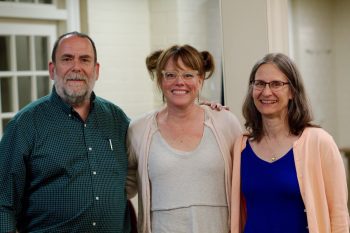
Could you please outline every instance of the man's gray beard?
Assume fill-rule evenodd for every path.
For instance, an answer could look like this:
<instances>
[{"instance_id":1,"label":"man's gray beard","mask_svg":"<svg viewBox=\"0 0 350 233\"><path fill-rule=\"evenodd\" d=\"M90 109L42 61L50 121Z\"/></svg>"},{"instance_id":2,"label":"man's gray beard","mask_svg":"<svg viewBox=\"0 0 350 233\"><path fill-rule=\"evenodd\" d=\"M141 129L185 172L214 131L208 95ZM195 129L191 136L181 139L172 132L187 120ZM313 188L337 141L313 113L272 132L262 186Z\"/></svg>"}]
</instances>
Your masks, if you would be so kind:
<instances>
[{"instance_id":1,"label":"man's gray beard","mask_svg":"<svg viewBox=\"0 0 350 233\"><path fill-rule=\"evenodd\" d=\"M82 104L86 100L90 98L88 91L87 91L82 95L70 95L65 91L67 90L63 89L63 93L65 98L65 100L69 105L74 106L78 106Z\"/></svg>"},{"instance_id":2,"label":"man's gray beard","mask_svg":"<svg viewBox=\"0 0 350 233\"><path fill-rule=\"evenodd\" d=\"M62 88L56 88L56 89L58 93L65 102L72 106L78 106L84 103L84 101L88 100L90 99L91 91L89 94L89 90L86 90L83 94L71 93L71 94L65 89L63 83L61 87ZM87 81L87 77L83 75L77 74L70 74L68 78L76 78L81 79L81 78ZM55 79L56 80L60 77L57 77L56 70L54 74L55 76L54 80ZM63 93L62 94L60 90L62 90Z\"/></svg>"}]
</instances>

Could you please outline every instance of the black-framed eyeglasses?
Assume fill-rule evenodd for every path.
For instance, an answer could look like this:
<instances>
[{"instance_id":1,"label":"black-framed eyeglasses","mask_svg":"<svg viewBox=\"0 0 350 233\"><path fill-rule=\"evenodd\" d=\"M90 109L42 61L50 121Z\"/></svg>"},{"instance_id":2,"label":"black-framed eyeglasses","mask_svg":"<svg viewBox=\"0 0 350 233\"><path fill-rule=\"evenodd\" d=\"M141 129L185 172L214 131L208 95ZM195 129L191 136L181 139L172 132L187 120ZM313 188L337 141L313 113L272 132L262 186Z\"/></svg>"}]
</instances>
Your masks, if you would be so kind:
<instances>
[{"instance_id":1,"label":"black-framed eyeglasses","mask_svg":"<svg viewBox=\"0 0 350 233\"><path fill-rule=\"evenodd\" d=\"M285 85L289 85L289 82L286 82L275 80L268 82L266 82L262 80L253 80L252 82L251 80L251 85L252 85L254 90L262 91L263 90L267 87L265 86L268 85L271 91L278 91L282 89Z\"/></svg>"}]
</instances>

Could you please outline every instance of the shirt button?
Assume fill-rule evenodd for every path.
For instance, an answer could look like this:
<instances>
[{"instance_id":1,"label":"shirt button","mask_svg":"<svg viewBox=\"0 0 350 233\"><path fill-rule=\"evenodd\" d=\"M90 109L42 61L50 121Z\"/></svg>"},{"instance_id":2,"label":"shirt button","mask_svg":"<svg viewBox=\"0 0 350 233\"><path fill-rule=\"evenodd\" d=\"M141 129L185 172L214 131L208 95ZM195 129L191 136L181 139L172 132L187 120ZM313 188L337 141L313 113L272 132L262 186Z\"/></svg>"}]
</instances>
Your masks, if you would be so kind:
<instances>
[{"instance_id":1,"label":"shirt button","mask_svg":"<svg viewBox=\"0 0 350 233\"><path fill-rule=\"evenodd\" d=\"M69 114L67 115L70 117L73 115Z\"/></svg>"},{"instance_id":2,"label":"shirt button","mask_svg":"<svg viewBox=\"0 0 350 233\"><path fill-rule=\"evenodd\" d=\"M92 225L95 226L96 226L96 222L92 222Z\"/></svg>"},{"instance_id":3,"label":"shirt button","mask_svg":"<svg viewBox=\"0 0 350 233\"><path fill-rule=\"evenodd\" d=\"M87 126L87 124L84 124L85 129Z\"/></svg>"},{"instance_id":4,"label":"shirt button","mask_svg":"<svg viewBox=\"0 0 350 233\"><path fill-rule=\"evenodd\" d=\"M98 173L95 171L92 172L94 176L95 175Z\"/></svg>"},{"instance_id":5,"label":"shirt button","mask_svg":"<svg viewBox=\"0 0 350 233\"><path fill-rule=\"evenodd\" d=\"M97 200L99 200L99 197L94 198Z\"/></svg>"},{"instance_id":6,"label":"shirt button","mask_svg":"<svg viewBox=\"0 0 350 233\"><path fill-rule=\"evenodd\" d=\"M92 148L90 147L87 149L90 151L92 151Z\"/></svg>"}]
</instances>

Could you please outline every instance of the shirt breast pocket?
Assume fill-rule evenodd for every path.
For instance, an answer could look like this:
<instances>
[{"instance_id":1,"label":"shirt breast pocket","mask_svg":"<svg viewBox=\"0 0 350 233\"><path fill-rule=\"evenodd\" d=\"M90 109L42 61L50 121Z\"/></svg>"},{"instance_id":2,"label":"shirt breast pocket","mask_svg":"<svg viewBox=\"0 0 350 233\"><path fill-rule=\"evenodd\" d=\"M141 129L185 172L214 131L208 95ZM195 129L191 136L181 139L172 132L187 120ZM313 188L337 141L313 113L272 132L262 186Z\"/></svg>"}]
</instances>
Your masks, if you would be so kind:
<instances>
[{"instance_id":1,"label":"shirt breast pocket","mask_svg":"<svg viewBox=\"0 0 350 233\"><path fill-rule=\"evenodd\" d=\"M109 170L113 173L119 175L126 176L127 172L127 157L125 147L125 145L121 144L119 140L113 139L107 138L109 139L105 139L104 147L105 155L103 159L99 162L103 163L102 167L104 167Z\"/></svg>"}]
</instances>

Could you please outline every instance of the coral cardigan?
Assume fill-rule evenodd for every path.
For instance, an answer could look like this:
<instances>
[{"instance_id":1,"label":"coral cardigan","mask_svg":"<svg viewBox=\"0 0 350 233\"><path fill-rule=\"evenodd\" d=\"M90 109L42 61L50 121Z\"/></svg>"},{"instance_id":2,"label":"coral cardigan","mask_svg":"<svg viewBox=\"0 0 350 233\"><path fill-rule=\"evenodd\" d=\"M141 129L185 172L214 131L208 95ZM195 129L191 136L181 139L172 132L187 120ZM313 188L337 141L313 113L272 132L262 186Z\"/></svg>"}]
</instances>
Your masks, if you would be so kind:
<instances>
[{"instance_id":1,"label":"coral cardigan","mask_svg":"<svg viewBox=\"0 0 350 233\"><path fill-rule=\"evenodd\" d=\"M156 123L156 116L159 111L156 111L131 122L128 131L129 173L127 183L127 192L129 198L135 195L136 189L138 192L138 227L139 233L150 233L151 229L150 214L151 210L150 205L151 191L148 172L148 163L150 143L153 135L158 129ZM231 177L232 169L232 159L234 142L242 132L239 122L235 116L230 111L220 111L212 110L207 106L200 106L205 110L206 120L204 124L210 128L213 132L220 149L221 154L225 165L225 184L226 196L229 209L229 218L230 216ZM230 218L226 220L229 222Z\"/></svg>"},{"instance_id":2,"label":"coral cardigan","mask_svg":"<svg viewBox=\"0 0 350 233\"><path fill-rule=\"evenodd\" d=\"M294 143L293 148L294 158L301 195L305 205L307 216L308 227L310 233L349 233L349 215L347 207L348 192L347 188L345 168L338 148L332 137L323 129L310 127L305 129L299 139ZM241 194L241 180L240 176L241 152L245 148L247 137L242 135L236 142L234 148L233 170L232 179L231 222L231 233L238 233L242 232L246 217L244 200Z\"/></svg>"}]
</instances>

